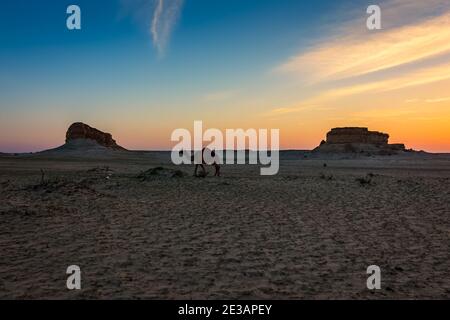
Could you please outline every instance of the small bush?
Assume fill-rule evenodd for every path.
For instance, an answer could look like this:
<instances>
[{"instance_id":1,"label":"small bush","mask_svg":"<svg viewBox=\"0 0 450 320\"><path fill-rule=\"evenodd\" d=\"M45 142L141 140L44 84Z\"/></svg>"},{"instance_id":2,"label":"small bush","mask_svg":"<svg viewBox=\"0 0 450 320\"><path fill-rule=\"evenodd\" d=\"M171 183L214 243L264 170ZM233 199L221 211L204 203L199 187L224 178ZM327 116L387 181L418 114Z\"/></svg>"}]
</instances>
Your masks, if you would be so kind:
<instances>
[{"instance_id":1,"label":"small bush","mask_svg":"<svg viewBox=\"0 0 450 320\"><path fill-rule=\"evenodd\" d=\"M361 186L372 185L373 183L372 179L375 175L371 173L370 173L366 175L367 176L362 178L358 178L355 180L359 182Z\"/></svg>"},{"instance_id":2,"label":"small bush","mask_svg":"<svg viewBox=\"0 0 450 320\"><path fill-rule=\"evenodd\" d=\"M186 176L186 175L183 171L164 168L165 167L156 167L150 169L146 171L141 172L137 177L139 180L144 181L160 178L182 178Z\"/></svg>"},{"instance_id":3,"label":"small bush","mask_svg":"<svg viewBox=\"0 0 450 320\"><path fill-rule=\"evenodd\" d=\"M185 174L183 171L177 170L173 173L172 177L177 178L182 178L186 175Z\"/></svg>"},{"instance_id":4,"label":"small bush","mask_svg":"<svg viewBox=\"0 0 450 320\"><path fill-rule=\"evenodd\" d=\"M321 173L320 178L327 181L331 181L335 179L334 178L333 175L329 174L331 175L326 175L323 173Z\"/></svg>"}]
</instances>

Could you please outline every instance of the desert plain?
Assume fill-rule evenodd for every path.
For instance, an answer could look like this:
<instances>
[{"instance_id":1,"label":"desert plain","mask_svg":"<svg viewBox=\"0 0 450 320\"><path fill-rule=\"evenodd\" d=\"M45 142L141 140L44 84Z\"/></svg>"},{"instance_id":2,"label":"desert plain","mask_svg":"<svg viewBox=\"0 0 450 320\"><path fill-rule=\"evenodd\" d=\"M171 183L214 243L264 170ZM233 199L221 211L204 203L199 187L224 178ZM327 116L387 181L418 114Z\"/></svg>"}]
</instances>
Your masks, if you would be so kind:
<instances>
[{"instance_id":1,"label":"desert plain","mask_svg":"<svg viewBox=\"0 0 450 320\"><path fill-rule=\"evenodd\" d=\"M187 165L177 167L171 164L169 152L117 152L101 155L73 155L56 154L0 155L0 299L418 299L450 299L450 155L417 153L390 156L352 157L318 157L302 151L281 151L280 173L275 176L259 176L259 165L231 165L222 167L222 177L197 178L192 176L195 167ZM66 268L78 264L82 273L82 290L68 290ZM367 268L372 264L381 268L381 290L367 290Z\"/></svg>"}]
</instances>

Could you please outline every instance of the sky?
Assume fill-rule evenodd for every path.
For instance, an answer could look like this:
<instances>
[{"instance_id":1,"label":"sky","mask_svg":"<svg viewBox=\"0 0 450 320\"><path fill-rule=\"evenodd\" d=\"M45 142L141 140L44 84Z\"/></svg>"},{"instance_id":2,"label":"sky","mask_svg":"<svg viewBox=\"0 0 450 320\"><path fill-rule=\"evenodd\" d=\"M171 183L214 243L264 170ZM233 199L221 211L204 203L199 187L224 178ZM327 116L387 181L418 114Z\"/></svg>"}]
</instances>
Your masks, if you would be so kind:
<instances>
[{"instance_id":1,"label":"sky","mask_svg":"<svg viewBox=\"0 0 450 320\"><path fill-rule=\"evenodd\" d=\"M450 0L345 0L341 1L255 0L70 0L16 0L2 3L0 14L0 152L32 152L55 147L64 144L65 132L71 123L80 121L112 134L119 144L129 149L148 150L169 150L175 143L170 141L171 132L178 128L192 129L194 120L202 120L205 128L280 129L280 148L285 149L310 149L316 147L332 127L358 126L389 133L391 143L405 143L408 148L437 152L450 152ZM366 8L374 3L381 7L382 30L368 30ZM67 6L77 4L81 10L81 30L67 30Z\"/></svg>"}]
</instances>

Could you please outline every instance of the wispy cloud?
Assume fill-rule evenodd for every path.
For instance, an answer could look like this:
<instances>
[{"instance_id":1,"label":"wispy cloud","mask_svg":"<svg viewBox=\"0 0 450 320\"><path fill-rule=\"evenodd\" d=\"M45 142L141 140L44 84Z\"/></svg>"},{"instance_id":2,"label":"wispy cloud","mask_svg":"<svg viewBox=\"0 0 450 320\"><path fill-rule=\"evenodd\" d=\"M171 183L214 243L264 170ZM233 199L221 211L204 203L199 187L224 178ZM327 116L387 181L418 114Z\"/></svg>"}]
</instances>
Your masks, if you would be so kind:
<instances>
[{"instance_id":1,"label":"wispy cloud","mask_svg":"<svg viewBox=\"0 0 450 320\"><path fill-rule=\"evenodd\" d=\"M450 97L444 97L442 98L426 99L425 101L428 103L437 103L450 101Z\"/></svg>"},{"instance_id":2,"label":"wispy cloud","mask_svg":"<svg viewBox=\"0 0 450 320\"><path fill-rule=\"evenodd\" d=\"M378 81L348 86L328 91L327 95L334 98L344 96L366 93L374 93L387 92L400 89L428 84L436 82L450 79L450 64L443 65L439 65L427 68L418 69L401 75L394 76Z\"/></svg>"},{"instance_id":3,"label":"wispy cloud","mask_svg":"<svg viewBox=\"0 0 450 320\"><path fill-rule=\"evenodd\" d=\"M303 75L307 75L314 82L344 79L363 75L396 67L445 54L450 53L450 28L444 26L450 26L450 12L446 12L444 15L438 16L414 25L410 25L380 32L366 32L353 37L338 38L338 40L321 44L297 55L275 69L279 72ZM350 27L347 34L351 33ZM352 29L358 29L354 25Z\"/></svg>"},{"instance_id":4,"label":"wispy cloud","mask_svg":"<svg viewBox=\"0 0 450 320\"><path fill-rule=\"evenodd\" d=\"M417 98L413 99L407 99L403 102L408 103L418 103L422 102L431 103L438 103L450 101L450 97L440 97L438 98L418 99Z\"/></svg>"},{"instance_id":5,"label":"wispy cloud","mask_svg":"<svg viewBox=\"0 0 450 320\"><path fill-rule=\"evenodd\" d=\"M151 32L153 43L158 51L159 55L162 56L164 55L165 51L174 27L179 19L183 3L183 0L156 0L156 4L155 6L151 23Z\"/></svg>"},{"instance_id":6,"label":"wispy cloud","mask_svg":"<svg viewBox=\"0 0 450 320\"><path fill-rule=\"evenodd\" d=\"M128 16L132 16L138 24L142 25L150 34L152 42L158 53L159 57L163 57L170 40L170 38L180 17L184 1L185 0L120 0L121 6L121 11L118 13L120 18Z\"/></svg>"},{"instance_id":7,"label":"wispy cloud","mask_svg":"<svg viewBox=\"0 0 450 320\"><path fill-rule=\"evenodd\" d=\"M437 82L450 80L450 27L450 2L446 0L431 0L427 1L411 0L389 0L381 2L383 25L383 31L369 31L365 26L365 11L360 10L357 17L343 24L334 26L329 34L314 45L300 52L275 68L277 74L298 76L298 79L307 79L298 84L298 91L314 92L311 96L298 103L293 103L292 106L275 108L268 114L275 115L305 111L313 106L319 110L321 106L333 106L342 98L372 94L379 98L380 94L402 89L421 90L420 87ZM445 98L437 98L423 101L429 103L449 101ZM417 102L407 96L404 103Z\"/></svg>"},{"instance_id":8,"label":"wispy cloud","mask_svg":"<svg viewBox=\"0 0 450 320\"><path fill-rule=\"evenodd\" d=\"M333 107L329 107L317 104L313 104L308 102L310 101L306 101L304 102L294 106L284 107L277 108L269 111L262 114L262 116L270 117L275 116L281 116L288 115L304 111L312 110L319 111L328 111L336 109Z\"/></svg>"},{"instance_id":9,"label":"wispy cloud","mask_svg":"<svg viewBox=\"0 0 450 320\"><path fill-rule=\"evenodd\" d=\"M421 110L406 108L385 109L375 108L377 109L361 110L353 113L349 115L349 118L366 119L389 118L402 118L419 113Z\"/></svg>"},{"instance_id":10,"label":"wispy cloud","mask_svg":"<svg viewBox=\"0 0 450 320\"><path fill-rule=\"evenodd\" d=\"M314 109L317 110L327 110L331 108L323 107L331 104L340 98L365 94L376 94L388 92L401 89L419 86L446 80L450 80L450 64L444 64L431 67L419 69L403 74L380 80L362 84L354 84L321 91L320 93L294 106L277 108L270 111L269 115L277 115L297 112ZM450 97L445 97L423 100L427 103L436 103L450 101ZM422 100L416 99L406 99L405 103L419 102Z\"/></svg>"}]
</instances>

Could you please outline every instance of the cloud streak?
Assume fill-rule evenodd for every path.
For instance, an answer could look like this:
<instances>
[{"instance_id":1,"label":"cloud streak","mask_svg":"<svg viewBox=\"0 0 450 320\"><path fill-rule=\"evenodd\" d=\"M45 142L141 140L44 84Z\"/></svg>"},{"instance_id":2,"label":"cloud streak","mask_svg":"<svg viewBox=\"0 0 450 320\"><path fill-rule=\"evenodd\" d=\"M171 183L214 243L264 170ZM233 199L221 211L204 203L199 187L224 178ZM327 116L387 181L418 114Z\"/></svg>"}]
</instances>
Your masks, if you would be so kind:
<instances>
[{"instance_id":1,"label":"cloud streak","mask_svg":"<svg viewBox=\"0 0 450 320\"><path fill-rule=\"evenodd\" d=\"M323 105L330 105L338 99L348 97L365 94L378 94L408 88L416 87L442 81L450 80L450 63L414 70L404 74L376 81L360 84L355 84L322 91L317 95L295 106L272 109L269 115L276 115L299 112L312 109L319 110L323 110ZM427 103L437 103L450 101L450 97L437 98L424 100ZM419 99L406 99L405 103L419 102Z\"/></svg>"},{"instance_id":2,"label":"cloud streak","mask_svg":"<svg viewBox=\"0 0 450 320\"><path fill-rule=\"evenodd\" d=\"M329 91L326 95L333 97L333 98L365 93L376 93L385 92L423 85L450 79L450 64L443 64L417 70L401 75L382 80L359 85L354 85Z\"/></svg>"},{"instance_id":3,"label":"cloud streak","mask_svg":"<svg viewBox=\"0 0 450 320\"><path fill-rule=\"evenodd\" d=\"M183 0L156 0L156 2L152 18L150 31L152 36L153 43L157 50L160 57L164 56L166 48L168 44L173 30L180 16L181 11L183 4Z\"/></svg>"},{"instance_id":4,"label":"cloud streak","mask_svg":"<svg viewBox=\"0 0 450 320\"><path fill-rule=\"evenodd\" d=\"M305 79L299 85L298 91L313 92L312 96L291 106L273 109L269 114L276 115L303 112L314 106L322 107L337 104L340 99L361 95L369 97L403 89L420 91L422 86L450 80L450 27L450 2L442 0L421 1L417 0L389 0L382 4L383 31L368 31L365 26L365 20L360 17L340 25L334 26L333 31L314 45L297 54L275 68L276 73L293 76L299 79ZM448 102L447 98L438 98L424 101L428 103ZM405 103L417 102L409 99Z\"/></svg>"},{"instance_id":5,"label":"cloud streak","mask_svg":"<svg viewBox=\"0 0 450 320\"><path fill-rule=\"evenodd\" d=\"M437 103L450 101L450 97L445 97L443 98L438 98L430 99L426 99L426 102L429 103Z\"/></svg>"},{"instance_id":6,"label":"cloud streak","mask_svg":"<svg viewBox=\"0 0 450 320\"><path fill-rule=\"evenodd\" d=\"M412 25L377 33L367 33L360 37L343 39L319 45L292 58L277 68L277 72L304 75L308 75L313 82L340 80L386 70L440 55L450 53L450 28L444 26L450 26L450 11L445 14L431 19L416 25Z\"/></svg>"}]
</instances>

